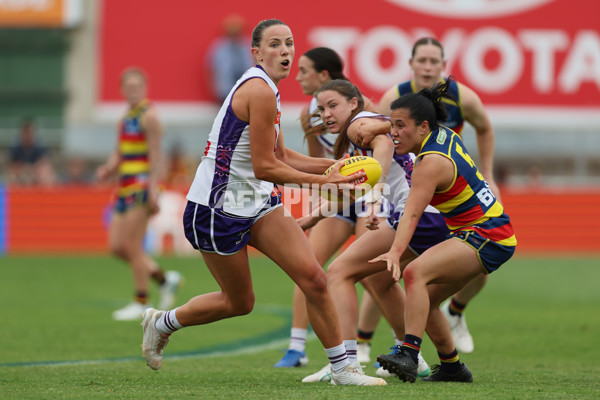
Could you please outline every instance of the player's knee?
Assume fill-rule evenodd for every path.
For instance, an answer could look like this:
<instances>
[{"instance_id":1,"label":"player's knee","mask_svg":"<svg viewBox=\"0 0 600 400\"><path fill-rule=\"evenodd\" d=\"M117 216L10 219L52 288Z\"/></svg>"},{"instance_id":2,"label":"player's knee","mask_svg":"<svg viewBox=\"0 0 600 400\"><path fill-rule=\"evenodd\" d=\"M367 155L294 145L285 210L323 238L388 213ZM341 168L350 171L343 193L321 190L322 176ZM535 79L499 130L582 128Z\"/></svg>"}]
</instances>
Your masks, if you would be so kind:
<instances>
[{"instance_id":1,"label":"player's knee","mask_svg":"<svg viewBox=\"0 0 600 400\"><path fill-rule=\"evenodd\" d=\"M129 257L129 250L126 244L121 242L117 243L110 243L109 248L109 250L112 255L122 259L127 260Z\"/></svg>"},{"instance_id":2,"label":"player's knee","mask_svg":"<svg viewBox=\"0 0 600 400\"><path fill-rule=\"evenodd\" d=\"M236 296L236 298L230 300L230 312L232 316L240 316L249 314L253 310L255 302L255 296L253 292L249 292L241 296Z\"/></svg>"},{"instance_id":3,"label":"player's knee","mask_svg":"<svg viewBox=\"0 0 600 400\"><path fill-rule=\"evenodd\" d=\"M311 297L315 295L318 295L327 291L327 279L323 270L323 269L317 266L311 267L298 284L298 285L302 291L307 297Z\"/></svg>"},{"instance_id":4,"label":"player's knee","mask_svg":"<svg viewBox=\"0 0 600 400\"><path fill-rule=\"evenodd\" d=\"M328 286L334 285L339 282L347 279L347 275L342 263L337 262L333 261L329 266L326 273Z\"/></svg>"},{"instance_id":5,"label":"player's knee","mask_svg":"<svg viewBox=\"0 0 600 400\"><path fill-rule=\"evenodd\" d=\"M405 287L407 291L418 282L419 278L419 269L416 263L412 262L404 270L402 274L402 278L404 282Z\"/></svg>"}]
</instances>

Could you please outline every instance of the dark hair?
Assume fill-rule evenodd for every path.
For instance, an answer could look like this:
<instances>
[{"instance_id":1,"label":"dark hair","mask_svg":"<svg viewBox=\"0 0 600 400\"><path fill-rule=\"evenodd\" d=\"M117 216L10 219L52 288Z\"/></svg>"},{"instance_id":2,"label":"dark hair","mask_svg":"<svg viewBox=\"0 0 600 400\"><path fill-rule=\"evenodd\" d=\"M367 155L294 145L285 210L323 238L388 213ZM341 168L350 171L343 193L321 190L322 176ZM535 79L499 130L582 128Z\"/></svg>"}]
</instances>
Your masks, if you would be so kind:
<instances>
[{"instance_id":1,"label":"dark hair","mask_svg":"<svg viewBox=\"0 0 600 400\"><path fill-rule=\"evenodd\" d=\"M332 49L325 47L315 47L302 54L308 58L314 63L314 69L318 72L327 71L332 79L341 79L348 80L343 74L343 62L340 56Z\"/></svg>"},{"instance_id":2,"label":"dark hair","mask_svg":"<svg viewBox=\"0 0 600 400\"><path fill-rule=\"evenodd\" d=\"M412 53L411 57L413 57L414 58L416 51L419 46L428 44L432 44L440 48L442 57L443 60L444 56L444 49L442 45L437 39L430 37L425 37L420 39L415 42L412 49Z\"/></svg>"},{"instance_id":3,"label":"dark hair","mask_svg":"<svg viewBox=\"0 0 600 400\"><path fill-rule=\"evenodd\" d=\"M357 87L348 80L336 79L324 83L318 90L315 95L325 91L336 91L349 101L356 97L358 101L358 106L352 113L340 131L334 146L334 158L342 158L347 153L350 143L350 141L347 135L347 129L352 119L365 108L363 96Z\"/></svg>"},{"instance_id":4,"label":"dark hair","mask_svg":"<svg viewBox=\"0 0 600 400\"><path fill-rule=\"evenodd\" d=\"M424 89L419 92L401 96L401 97L393 101L390 106L391 110L403 108L409 111L410 118L415 121L415 125L419 125L424 121L428 121L430 130L438 129L439 126L438 121L447 121L448 115L442 99L446 98L458 105L457 101L448 91L451 82L455 80L454 76L449 76L445 82L436 84L430 89Z\"/></svg>"},{"instance_id":5,"label":"dark hair","mask_svg":"<svg viewBox=\"0 0 600 400\"><path fill-rule=\"evenodd\" d=\"M252 37L252 44L251 42L252 47L259 47L262 39L264 30L269 27L277 25L283 25L288 26L284 22L278 19L267 19L258 23L255 27L252 32L251 39Z\"/></svg>"},{"instance_id":6,"label":"dark hair","mask_svg":"<svg viewBox=\"0 0 600 400\"><path fill-rule=\"evenodd\" d=\"M313 63L313 66L316 72L327 71L332 79L339 79L348 80L343 74L343 62L340 56L332 49L325 47L315 47L305 52L303 55L310 59ZM322 134L326 132L325 127L321 126L310 127L305 134L305 139L310 136ZM301 121L303 125L309 125L310 119L319 116L318 110L311 114L305 115Z\"/></svg>"}]
</instances>

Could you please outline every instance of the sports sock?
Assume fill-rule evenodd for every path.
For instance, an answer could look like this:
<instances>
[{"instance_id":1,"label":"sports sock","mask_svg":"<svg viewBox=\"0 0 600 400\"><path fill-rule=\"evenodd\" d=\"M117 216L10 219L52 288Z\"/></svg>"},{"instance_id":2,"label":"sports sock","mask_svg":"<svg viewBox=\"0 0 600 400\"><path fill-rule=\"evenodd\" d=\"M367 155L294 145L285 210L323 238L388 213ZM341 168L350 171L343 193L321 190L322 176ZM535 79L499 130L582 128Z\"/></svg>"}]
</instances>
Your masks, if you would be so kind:
<instances>
[{"instance_id":1,"label":"sports sock","mask_svg":"<svg viewBox=\"0 0 600 400\"><path fill-rule=\"evenodd\" d=\"M289 349L294 350L300 352L304 352L305 348L307 333L307 329L295 328L291 328L291 332Z\"/></svg>"},{"instance_id":2,"label":"sports sock","mask_svg":"<svg viewBox=\"0 0 600 400\"><path fill-rule=\"evenodd\" d=\"M416 365L418 365L418 355L420 351L420 347L422 342L422 339L414 335L406 334L404 339L404 343L402 344L402 348L409 354Z\"/></svg>"},{"instance_id":3,"label":"sports sock","mask_svg":"<svg viewBox=\"0 0 600 400\"><path fill-rule=\"evenodd\" d=\"M401 339L400 341L396 335L395 331L393 329L391 330L394 338L394 341L397 346L401 346L403 342Z\"/></svg>"},{"instance_id":4,"label":"sports sock","mask_svg":"<svg viewBox=\"0 0 600 400\"><path fill-rule=\"evenodd\" d=\"M141 304L145 304L144 305L148 303L148 295L146 291L138 291L136 293L135 292L134 301Z\"/></svg>"},{"instance_id":5,"label":"sports sock","mask_svg":"<svg viewBox=\"0 0 600 400\"><path fill-rule=\"evenodd\" d=\"M366 332L359 329L357 333L357 343L361 344L362 343L371 343L374 333L375 332Z\"/></svg>"},{"instance_id":6,"label":"sports sock","mask_svg":"<svg viewBox=\"0 0 600 400\"><path fill-rule=\"evenodd\" d=\"M333 371L337 373L341 372L349 363L344 344L342 343L339 345L331 348L325 349L327 355Z\"/></svg>"},{"instance_id":7,"label":"sports sock","mask_svg":"<svg viewBox=\"0 0 600 400\"><path fill-rule=\"evenodd\" d=\"M443 354L438 351L438 356L440 360L440 369L445 372L451 373L455 373L460 369L461 365L458 354L456 348L452 353L448 354Z\"/></svg>"},{"instance_id":8,"label":"sports sock","mask_svg":"<svg viewBox=\"0 0 600 400\"><path fill-rule=\"evenodd\" d=\"M451 316L452 315L457 316L461 316L464 311L465 307L466 309L466 304L463 304L458 302L453 298L451 298L448 310Z\"/></svg>"},{"instance_id":9,"label":"sports sock","mask_svg":"<svg viewBox=\"0 0 600 400\"><path fill-rule=\"evenodd\" d=\"M165 280L164 270L163 272L163 270L159 268L151 274L151 278L160 285L164 284Z\"/></svg>"},{"instance_id":10,"label":"sports sock","mask_svg":"<svg viewBox=\"0 0 600 400\"><path fill-rule=\"evenodd\" d=\"M155 326L158 332L164 335L170 334L174 332L183 327L178 321L176 317L176 312L177 308L164 313L161 317L156 320Z\"/></svg>"},{"instance_id":11,"label":"sports sock","mask_svg":"<svg viewBox=\"0 0 600 400\"><path fill-rule=\"evenodd\" d=\"M344 340L343 343L345 347L349 362L352 364L354 363L358 363L357 352L357 341L355 340Z\"/></svg>"}]
</instances>

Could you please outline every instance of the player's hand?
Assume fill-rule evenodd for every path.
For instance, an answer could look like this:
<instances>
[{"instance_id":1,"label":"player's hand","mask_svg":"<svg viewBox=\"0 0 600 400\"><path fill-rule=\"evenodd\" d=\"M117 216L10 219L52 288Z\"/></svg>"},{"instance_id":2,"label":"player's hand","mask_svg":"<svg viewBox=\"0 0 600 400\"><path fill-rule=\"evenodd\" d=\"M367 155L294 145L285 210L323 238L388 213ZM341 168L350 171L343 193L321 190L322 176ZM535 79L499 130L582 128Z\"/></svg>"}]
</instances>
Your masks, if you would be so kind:
<instances>
[{"instance_id":1,"label":"player's hand","mask_svg":"<svg viewBox=\"0 0 600 400\"><path fill-rule=\"evenodd\" d=\"M158 191L159 190L150 188L148 191L148 202L147 204L150 215L152 215L156 214L160 212L160 208L158 198Z\"/></svg>"},{"instance_id":2,"label":"player's hand","mask_svg":"<svg viewBox=\"0 0 600 400\"><path fill-rule=\"evenodd\" d=\"M366 227L370 230L375 230L379 229L380 220L377 214L377 210L379 210L381 206L380 201L375 203L369 204L366 206L368 207L366 216L367 215L365 223Z\"/></svg>"},{"instance_id":3,"label":"player's hand","mask_svg":"<svg viewBox=\"0 0 600 400\"><path fill-rule=\"evenodd\" d=\"M391 272L393 277L394 281L398 282L402 276L402 272L400 266L400 255L392 249L386 253L379 256L369 261L369 263L385 262L387 266L387 270Z\"/></svg>"},{"instance_id":4,"label":"player's hand","mask_svg":"<svg viewBox=\"0 0 600 400\"><path fill-rule=\"evenodd\" d=\"M108 167L104 164L101 165L96 168L96 177L99 181L103 181L107 179L109 175L109 171Z\"/></svg>"},{"instance_id":5,"label":"player's hand","mask_svg":"<svg viewBox=\"0 0 600 400\"><path fill-rule=\"evenodd\" d=\"M370 129L366 129L367 122L359 120L357 128L356 135L357 144L363 147L369 144L373 139L377 135Z\"/></svg>"},{"instance_id":6,"label":"player's hand","mask_svg":"<svg viewBox=\"0 0 600 400\"><path fill-rule=\"evenodd\" d=\"M340 172L340 168L344 165L344 161L348 158L350 158L349 154L345 154L345 156L338 161L333 165L331 170L327 172L326 176L327 178L327 183L338 185L343 184L348 184L344 187L349 188L355 187L352 182L358 181L366 176L366 173L362 172L348 176L343 176Z\"/></svg>"}]
</instances>

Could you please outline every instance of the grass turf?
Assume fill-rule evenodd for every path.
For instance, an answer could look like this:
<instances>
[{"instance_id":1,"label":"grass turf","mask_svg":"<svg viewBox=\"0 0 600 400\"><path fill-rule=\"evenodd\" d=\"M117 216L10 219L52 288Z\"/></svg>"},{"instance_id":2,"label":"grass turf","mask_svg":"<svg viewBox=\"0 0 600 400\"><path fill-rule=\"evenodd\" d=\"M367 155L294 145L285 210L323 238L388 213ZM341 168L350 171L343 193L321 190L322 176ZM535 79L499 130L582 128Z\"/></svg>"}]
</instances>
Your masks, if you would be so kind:
<instances>
[{"instance_id":1,"label":"grass turf","mask_svg":"<svg viewBox=\"0 0 600 400\"><path fill-rule=\"evenodd\" d=\"M118 261L108 257L0 257L0 300L5 306L0 319L0 398L14 399L147 398L179 398L312 399L345 398L368 399L397 396L424 399L454 398L471 399L600 399L600 352L596 343L600 333L600 271L597 258L515 258L490 277L489 283L467 310L467 321L475 342L475 352L461 357L474 373L474 384L401 383L398 379L388 379L388 386L375 388L337 387L325 384L302 384L300 379L324 366L327 360L318 340L308 342L309 367L276 370L272 366L282 355L287 343L291 318L292 281L268 259L257 257L251 261L257 305L252 315L221 321L207 326L184 329L174 334L165 352L166 357L161 370L151 371L140 357L141 329L138 322L114 322L110 312L130 301L131 279L128 268ZM187 280L180 297L182 302L197 294L219 289L199 258L162 258L161 265L181 271ZM372 359L392 344L391 329L382 321L373 342ZM436 363L437 356L431 343L425 338L422 353L430 364ZM370 363L364 371L373 376L375 370Z\"/></svg>"}]
</instances>

